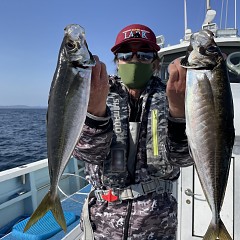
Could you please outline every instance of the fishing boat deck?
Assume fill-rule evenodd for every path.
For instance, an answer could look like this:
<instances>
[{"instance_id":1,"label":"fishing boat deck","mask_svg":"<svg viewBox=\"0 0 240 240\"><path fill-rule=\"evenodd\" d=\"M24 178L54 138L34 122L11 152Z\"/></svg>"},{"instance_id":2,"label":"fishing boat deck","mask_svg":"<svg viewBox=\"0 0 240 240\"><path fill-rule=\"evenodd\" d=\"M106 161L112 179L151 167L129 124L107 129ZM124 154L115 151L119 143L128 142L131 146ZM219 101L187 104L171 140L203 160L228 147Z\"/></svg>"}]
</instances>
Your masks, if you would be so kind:
<instances>
[{"instance_id":1,"label":"fishing boat deck","mask_svg":"<svg viewBox=\"0 0 240 240\"><path fill-rule=\"evenodd\" d=\"M84 201L91 188L91 185L88 185L83 188L77 192L70 196L64 199L62 202L63 211L66 212L70 212L75 214L76 218L74 222L70 224L67 228L67 232L65 234L63 230L58 232L58 233L47 239L55 240L64 239L79 239L78 237L80 233L80 229L79 225L80 217ZM7 240L14 240L18 239L15 233L14 235L11 231L10 233L2 238L2 239ZM18 238L21 239L23 238ZM35 238L30 238L33 239Z\"/></svg>"}]
</instances>

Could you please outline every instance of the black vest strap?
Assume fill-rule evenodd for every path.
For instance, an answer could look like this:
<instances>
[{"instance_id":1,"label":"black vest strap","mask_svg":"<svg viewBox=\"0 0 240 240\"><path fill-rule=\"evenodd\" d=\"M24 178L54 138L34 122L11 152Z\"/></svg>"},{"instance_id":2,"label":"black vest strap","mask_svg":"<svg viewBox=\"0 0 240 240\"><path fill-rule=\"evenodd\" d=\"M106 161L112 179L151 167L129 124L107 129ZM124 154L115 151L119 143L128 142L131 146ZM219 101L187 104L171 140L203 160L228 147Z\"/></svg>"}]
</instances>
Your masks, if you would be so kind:
<instances>
[{"instance_id":1,"label":"black vest strap","mask_svg":"<svg viewBox=\"0 0 240 240\"><path fill-rule=\"evenodd\" d=\"M103 184L112 187L125 187L128 180L127 160L128 158L129 132L128 128L129 124L128 122L129 116L129 111L127 103L127 94L123 97L116 93L110 93L108 97L107 103L111 111L112 115L114 135L112 141L111 147L111 151L107 158L104 162L103 169Z\"/></svg>"}]
</instances>

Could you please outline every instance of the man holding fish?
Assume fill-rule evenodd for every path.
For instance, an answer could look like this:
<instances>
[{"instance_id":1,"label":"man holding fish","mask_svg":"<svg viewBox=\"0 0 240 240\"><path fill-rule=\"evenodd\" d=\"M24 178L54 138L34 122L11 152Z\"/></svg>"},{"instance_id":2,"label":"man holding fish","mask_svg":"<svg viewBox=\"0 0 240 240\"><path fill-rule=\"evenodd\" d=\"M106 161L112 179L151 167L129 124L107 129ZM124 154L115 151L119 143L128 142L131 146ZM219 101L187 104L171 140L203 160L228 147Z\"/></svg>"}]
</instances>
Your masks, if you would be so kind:
<instances>
[{"instance_id":1,"label":"man holding fish","mask_svg":"<svg viewBox=\"0 0 240 240\"><path fill-rule=\"evenodd\" d=\"M194 161L204 193L212 212L212 219L203 240L232 240L220 217L220 213L227 183L232 147L234 142L233 105L231 91L225 62L211 32L204 30L191 36L188 54L181 61L177 59L169 65L169 78L166 86L155 74L160 71L158 53L160 48L156 43L156 36L149 27L139 24L128 25L120 31L111 50L114 54L119 76L108 76L105 64L101 62L97 56L92 56L86 44L84 29L75 23L65 28L65 35L60 49L58 63L54 76L49 97L47 133L50 182L49 191L31 217L24 230L25 232L50 209L58 223L66 232L66 224L63 214L57 188L59 180L72 153L76 158L85 162L86 179L91 183L92 189L83 207L81 222L82 240L105 239L124 240L145 239L176 240L177 220L177 201L172 195L173 182L178 179L181 167L192 165Z\"/></svg>"},{"instance_id":2,"label":"man holding fish","mask_svg":"<svg viewBox=\"0 0 240 240\"><path fill-rule=\"evenodd\" d=\"M185 167L194 163L189 155L187 140L185 133L185 117L184 103L186 70L181 67L178 59L169 66L169 80L167 86L153 74L159 70L159 59L157 53L160 49L156 42L156 37L152 30L146 26L138 24L132 24L121 30L117 36L115 44L111 50L114 54L119 76L108 77L105 64L95 55L96 65L92 70L92 81L87 115L81 136L73 155L79 159L85 161L86 178L93 185L93 190L88 199L83 210L81 225L84 235L83 239L165 239L171 240L176 239L177 221L177 203L172 194L172 184L179 177L180 167Z\"/></svg>"}]
</instances>

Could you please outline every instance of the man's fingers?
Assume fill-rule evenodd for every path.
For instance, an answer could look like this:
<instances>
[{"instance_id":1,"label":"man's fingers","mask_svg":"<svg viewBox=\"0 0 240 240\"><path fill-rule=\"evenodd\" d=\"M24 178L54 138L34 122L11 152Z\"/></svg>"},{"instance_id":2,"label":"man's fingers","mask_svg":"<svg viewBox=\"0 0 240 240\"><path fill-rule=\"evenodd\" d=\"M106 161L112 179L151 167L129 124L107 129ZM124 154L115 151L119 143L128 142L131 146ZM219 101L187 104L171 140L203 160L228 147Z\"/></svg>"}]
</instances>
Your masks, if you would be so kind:
<instances>
[{"instance_id":1,"label":"man's fingers","mask_svg":"<svg viewBox=\"0 0 240 240\"><path fill-rule=\"evenodd\" d=\"M183 68L181 65L181 59L179 58L175 60L174 59L174 64L175 64L178 70L179 76L179 80L185 82L186 76L186 68Z\"/></svg>"},{"instance_id":2,"label":"man's fingers","mask_svg":"<svg viewBox=\"0 0 240 240\"><path fill-rule=\"evenodd\" d=\"M169 90L173 88L175 88L175 90L179 92L179 91L183 91L185 90L186 82L186 69L181 66L181 59L179 58L177 59L175 59L171 64L170 63L168 68L169 74Z\"/></svg>"},{"instance_id":3,"label":"man's fingers","mask_svg":"<svg viewBox=\"0 0 240 240\"><path fill-rule=\"evenodd\" d=\"M93 55L93 56L95 60L95 61L99 61L99 57L97 55Z\"/></svg>"},{"instance_id":4,"label":"man's fingers","mask_svg":"<svg viewBox=\"0 0 240 240\"><path fill-rule=\"evenodd\" d=\"M179 77L179 73L177 68L174 62L172 62L169 66L168 68L169 76L168 84L170 85L174 84L174 82L178 81Z\"/></svg>"},{"instance_id":5,"label":"man's fingers","mask_svg":"<svg viewBox=\"0 0 240 240\"><path fill-rule=\"evenodd\" d=\"M98 56L94 55L95 61L96 59L96 63L95 67L92 68L91 87L91 92L94 94L98 93L96 92L101 92L102 95L106 95L106 93L108 93L109 88L107 71L106 69L106 65L102 62L99 60Z\"/></svg>"},{"instance_id":6,"label":"man's fingers","mask_svg":"<svg viewBox=\"0 0 240 240\"><path fill-rule=\"evenodd\" d=\"M105 64L100 61L98 57L99 56L94 55L94 58L96 62L96 65L92 68L91 85L90 93L90 97L88 105L88 112L96 116L104 116L106 112L106 100L109 88L108 85L108 78Z\"/></svg>"},{"instance_id":7,"label":"man's fingers","mask_svg":"<svg viewBox=\"0 0 240 240\"><path fill-rule=\"evenodd\" d=\"M96 64L92 69L92 80L100 78L101 64L99 60L98 56L95 55L93 56L96 62Z\"/></svg>"},{"instance_id":8,"label":"man's fingers","mask_svg":"<svg viewBox=\"0 0 240 240\"><path fill-rule=\"evenodd\" d=\"M100 79L106 83L107 81L108 83L108 76L106 66L103 62L100 62L101 66L100 77Z\"/></svg>"}]
</instances>

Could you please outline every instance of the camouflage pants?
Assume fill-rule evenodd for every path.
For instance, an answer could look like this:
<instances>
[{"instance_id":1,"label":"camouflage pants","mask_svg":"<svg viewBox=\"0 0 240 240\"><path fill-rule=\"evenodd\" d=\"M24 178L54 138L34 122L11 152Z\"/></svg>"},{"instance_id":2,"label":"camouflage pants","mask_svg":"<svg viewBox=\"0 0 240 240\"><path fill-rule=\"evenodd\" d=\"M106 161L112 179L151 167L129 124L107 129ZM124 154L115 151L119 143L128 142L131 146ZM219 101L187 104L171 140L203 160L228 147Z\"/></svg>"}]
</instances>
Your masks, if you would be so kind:
<instances>
[{"instance_id":1,"label":"camouflage pants","mask_svg":"<svg viewBox=\"0 0 240 240\"><path fill-rule=\"evenodd\" d=\"M106 202L101 203L92 198L89 205L90 207L90 216L94 232L94 236L96 240L114 239L115 240L172 240L176 240L177 220L177 203L174 197L169 194L164 194L158 195L155 193L144 196L137 199L124 201L120 204L115 204L111 205ZM128 225L128 231L124 230ZM124 231L125 233L125 239L124 236Z\"/></svg>"}]
</instances>

